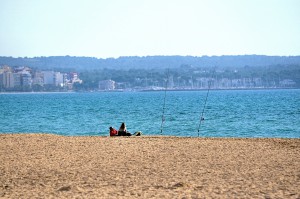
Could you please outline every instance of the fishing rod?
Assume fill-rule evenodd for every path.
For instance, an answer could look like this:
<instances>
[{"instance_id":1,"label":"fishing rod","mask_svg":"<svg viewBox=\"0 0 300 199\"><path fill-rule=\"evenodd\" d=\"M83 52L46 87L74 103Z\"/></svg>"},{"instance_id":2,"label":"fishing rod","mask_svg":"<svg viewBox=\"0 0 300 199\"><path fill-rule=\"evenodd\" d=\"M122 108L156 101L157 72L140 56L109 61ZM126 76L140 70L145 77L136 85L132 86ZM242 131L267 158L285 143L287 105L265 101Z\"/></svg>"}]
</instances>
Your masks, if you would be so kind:
<instances>
[{"instance_id":1,"label":"fishing rod","mask_svg":"<svg viewBox=\"0 0 300 199\"><path fill-rule=\"evenodd\" d=\"M165 88L164 97L163 107L162 114L161 129L160 133L162 136L163 130L163 125L165 121L165 116L164 118L165 111L166 97L167 90L169 78L169 70L168 68L167 77Z\"/></svg>"},{"instance_id":2,"label":"fishing rod","mask_svg":"<svg viewBox=\"0 0 300 199\"><path fill-rule=\"evenodd\" d=\"M212 79L211 77L210 80L208 82L208 88L206 96L205 101L202 112L201 113L200 119L199 121L198 132L198 136L199 138L201 123L202 125L202 121L204 121L204 117L203 117L207 101L209 93L211 87L211 83ZM213 73L212 76L213 78Z\"/></svg>"}]
</instances>

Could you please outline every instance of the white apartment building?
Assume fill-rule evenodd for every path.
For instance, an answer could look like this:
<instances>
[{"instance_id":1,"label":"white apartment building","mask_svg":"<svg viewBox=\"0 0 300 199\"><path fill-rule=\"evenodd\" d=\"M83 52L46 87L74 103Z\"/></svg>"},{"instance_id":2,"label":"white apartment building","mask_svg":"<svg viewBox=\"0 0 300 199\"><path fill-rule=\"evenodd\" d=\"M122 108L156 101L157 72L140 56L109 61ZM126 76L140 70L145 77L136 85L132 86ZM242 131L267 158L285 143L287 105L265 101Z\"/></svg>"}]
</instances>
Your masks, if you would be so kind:
<instances>
[{"instance_id":1,"label":"white apartment building","mask_svg":"<svg viewBox=\"0 0 300 199\"><path fill-rule=\"evenodd\" d=\"M11 72L6 72L4 73L3 74L3 84L4 88L14 88L15 84L14 83L14 74Z\"/></svg>"},{"instance_id":2,"label":"white apartment building","mask_svg":"<svg viewBox=\"0 0 300 199\"><path fill-rule=\"evenodd\" d=\"M43 75L44 83L44 85L54 85L55 83L55 77L54 73L55 75L54 71L42 71Z\"/></svg>"},{"instance_id":3,"label":"white apartment building","mask_svg":"<svg viewBox=\"0 0 300 199\"><path fill-rule=\"evenodd\" d=\"M64 74L63 74L59 72L55 72L54 75L55 86L58 86L63 87L64 85Z\"/></svg>"}]
</instances>

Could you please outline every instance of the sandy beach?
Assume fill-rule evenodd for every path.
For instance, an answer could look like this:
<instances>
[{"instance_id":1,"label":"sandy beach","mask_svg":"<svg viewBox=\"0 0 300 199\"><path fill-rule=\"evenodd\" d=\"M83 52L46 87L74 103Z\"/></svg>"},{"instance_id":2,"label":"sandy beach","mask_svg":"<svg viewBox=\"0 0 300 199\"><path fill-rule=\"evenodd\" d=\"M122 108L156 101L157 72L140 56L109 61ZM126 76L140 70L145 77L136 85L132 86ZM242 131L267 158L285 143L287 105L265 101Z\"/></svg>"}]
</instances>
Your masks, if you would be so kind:
<instances>
[{"instance_id":1,"label":"sandy beach","mask_svg":"<svg viewBox=\"0 0 300 199\"><path fill-rule=\"evenodd\" d=\"M300 139L248 139L226 138L194 138L172 137L150 137L146 136L136 137L63 136L44 134L0 134L0 198L300 198Z\"/></svg>"}]
</instances>

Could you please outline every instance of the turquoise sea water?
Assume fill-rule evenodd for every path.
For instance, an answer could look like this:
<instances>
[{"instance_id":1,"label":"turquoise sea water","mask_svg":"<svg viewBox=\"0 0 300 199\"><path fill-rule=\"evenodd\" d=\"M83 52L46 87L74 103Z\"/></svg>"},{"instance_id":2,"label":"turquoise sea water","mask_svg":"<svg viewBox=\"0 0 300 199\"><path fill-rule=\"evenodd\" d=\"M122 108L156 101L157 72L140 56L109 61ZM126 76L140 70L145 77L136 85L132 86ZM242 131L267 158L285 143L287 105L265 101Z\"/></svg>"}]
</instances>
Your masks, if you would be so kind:
<instances>
[{"instance_id":1,"label":"turquoise sea water","mask_svg":"<svg viewBox=\"0 0 300 199\"><path fill-rule=\"evenodd\" d=\"M88 93L33 93L11 94L0 94L0 133L9 133L40 132L67 135L108 135L109 125L118 128L122 122L126 122L129 132L141 131L147 135L159 135L161 131L162 112L164 97L164 91L156 92L110 92ZM277 137L300 138L300 90L210 90L204 116L205 120L201 123L200 137ZM203 108L207 91L169 91L166 93L165 120L163 127L163 135L186 136L197 136L200 116Z\"/></svg>"}]
</instances>

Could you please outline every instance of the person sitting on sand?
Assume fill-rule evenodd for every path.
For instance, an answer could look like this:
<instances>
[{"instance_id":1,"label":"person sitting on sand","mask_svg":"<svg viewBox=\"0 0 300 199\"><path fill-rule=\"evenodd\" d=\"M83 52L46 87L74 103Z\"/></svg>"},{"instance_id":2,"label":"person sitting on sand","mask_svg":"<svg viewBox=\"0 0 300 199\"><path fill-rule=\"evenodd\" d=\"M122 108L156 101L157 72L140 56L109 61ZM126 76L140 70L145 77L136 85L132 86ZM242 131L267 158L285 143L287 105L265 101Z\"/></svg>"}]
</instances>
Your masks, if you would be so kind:
<instances>
[{"instance_id":1,"label":"person sitting on sand","mask_svg":"<svg viewBox=\"0 0 300 199\"><path fill-rule=\"evenodd\" d=\"M110 132L110 136L141 136L142 134L142 132L140 131L136 132L133 134L131 134L131 133L127 131L125 123L122 123L120 127L119 131L118 131L112 127L109 127Z\"/></svg>"},{"instance_id":2,"label":"person sitting on sand","mask_svg":"<svg viewBox=\"0 0 300 199\"><path fill-rule=\"evenodd\" d=\"M120 127L118 132L118 136L131 136L131 133L127 131L127 129L125 123L123 122Z\"/></svg>"},{"instance_id":3,"label":"person sitting on sand","mask_svg":"<svg viewBox=\"0 0 300 199\"><path fill-rule=\"evenodd\" d=\"M110 132L110 136L117 136L118 135L118 131L112 127L109 127Z\"/></svg>"}]
</instances>

